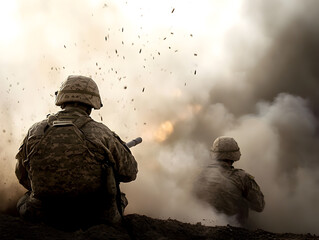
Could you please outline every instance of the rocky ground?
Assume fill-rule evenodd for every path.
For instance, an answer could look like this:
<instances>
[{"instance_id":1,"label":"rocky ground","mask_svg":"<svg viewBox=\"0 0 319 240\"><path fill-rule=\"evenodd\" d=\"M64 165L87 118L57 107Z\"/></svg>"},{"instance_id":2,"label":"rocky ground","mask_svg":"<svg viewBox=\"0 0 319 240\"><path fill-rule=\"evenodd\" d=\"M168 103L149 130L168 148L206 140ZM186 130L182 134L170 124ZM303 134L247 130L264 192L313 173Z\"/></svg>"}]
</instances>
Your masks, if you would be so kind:
<instances>
[{"instance_id":1,"label":"rocky ground","mask_svg":"<svg viewBox=\"0 0 319 240\"><path fill-rule=\"evenodd\" d=\"M200 224L193 224L183 223L172 219L164 220L155 219L145 216L134 214L125 216L125 225L114 227L102 224L94 226L84 230L64 231L42 224L33 224L23 221L18 217L6 214L0 214L0 240L12 239L19 240L25 239L42 240L60 239L75 240L93 239L97 240L118 239L132 239L137 240L162 239L172 239L176 240L181 239L185 240L190 239L239 239L278 239L282 240L287 239L291 240L308 239L319 239L319 237L311 234L302 235L298 234L286 233L278 234L260 230L251 231L241 228L229 226L208 227Z\"/></svg>"}]
</instances>

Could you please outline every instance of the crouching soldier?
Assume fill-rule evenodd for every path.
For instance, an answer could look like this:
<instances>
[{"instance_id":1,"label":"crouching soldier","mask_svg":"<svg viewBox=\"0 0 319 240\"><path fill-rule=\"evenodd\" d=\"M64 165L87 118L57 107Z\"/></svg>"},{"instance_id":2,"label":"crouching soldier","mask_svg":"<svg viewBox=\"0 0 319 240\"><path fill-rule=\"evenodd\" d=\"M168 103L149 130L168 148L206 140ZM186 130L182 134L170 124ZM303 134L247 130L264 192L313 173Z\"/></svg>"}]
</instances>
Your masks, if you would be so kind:
<instances>
[{"instance_id":1,"label":"crouching soldier","mask_svg":"<svg viewBox=\"0 0 319 240\"><path fill-rule=\"evenodd\" d=\"M260 189L253 176L240 169L233 168L233 163L239 160L241 155L237 142L232 137L220 137L215 140L211 149L211 162L201 173L195 185L194 191L198 198L208 203L219 212L230 216L234 216L241 225L244 226L248 217L249 209L259 212L263 211L265 203L263 194Z\"/></svg>"},{"instance_id":2,"label":"crouching soldier","mask_svg":"<svg viewBox=\"0 0 319 240\"><path fill-rule=\"evenodd\" d=\"M44 222L59 226L70 225L77 227L99 223L120 223L124 208L128 204L125 195L120 192L119 182L129 182L135 180L137 173L137 163L126 144L113 132L106 126L93 120L90 116L92 108L100 109L102 105L98 88L95 82L90 78L82 76L69 76L62 85L60 91L56 92L56 105L60 106L62 110L42 121L35 124L30 128L16 157L17 161L15 173L19 181L28 191L17 203L18 212L23 219Z\"/></svg>"}]
</instances>

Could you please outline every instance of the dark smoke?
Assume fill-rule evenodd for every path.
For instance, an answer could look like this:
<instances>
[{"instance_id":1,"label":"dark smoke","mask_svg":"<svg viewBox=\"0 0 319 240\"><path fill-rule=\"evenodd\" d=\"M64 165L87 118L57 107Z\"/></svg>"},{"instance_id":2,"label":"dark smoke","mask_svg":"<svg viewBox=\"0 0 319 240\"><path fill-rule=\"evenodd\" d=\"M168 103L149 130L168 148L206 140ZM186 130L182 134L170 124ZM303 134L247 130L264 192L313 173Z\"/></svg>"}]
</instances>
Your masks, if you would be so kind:
<instances>
[{"instance_id":1,"label":"dark smoke","mask_svg":"<svg viewBox=\"0 0 319 240\"><path fill-rule=\"evenodd\" d=\"M228 79L220 80L210 91L210 100L205 103L201 112L190 122L182 122L177 125L173 137L174 141L189 136L209 146L218 135L232 135L238 138L240 143L248 142L249 146L242 147L243 153L242 165L244 169L251 170L264 191L266 200L266 211L261 214L253 214L250 220L252 225L276 231L318 232L316 225L319 208L317 204L319 193L317 186L319 182L319 177L317 173L319 168L318 156L319 132L318 133L319 113L318 107L319 101L319 67L319 31L316 23L319 21L319 3L315 1L305 1L302 6L295 1L292 2L294 13L286 15L289 7L282 5L277 1L254 1L247 1L243 11L249 14L249 21L257 24L257 28L266 36L272 40L268 48L259 58L250 53L246 54L238 48L249 45L237 30L229 33L231 38L228 42L230 50L234 50L232 62L233 70L238 73L229 85ZM256 62L252 65L241 63L255 57ZM264 123L268 129L261 131ZM259 150L255 155L254 150ZM256 164L263 166L258 168Z\"/></svg>"}]
</instances>

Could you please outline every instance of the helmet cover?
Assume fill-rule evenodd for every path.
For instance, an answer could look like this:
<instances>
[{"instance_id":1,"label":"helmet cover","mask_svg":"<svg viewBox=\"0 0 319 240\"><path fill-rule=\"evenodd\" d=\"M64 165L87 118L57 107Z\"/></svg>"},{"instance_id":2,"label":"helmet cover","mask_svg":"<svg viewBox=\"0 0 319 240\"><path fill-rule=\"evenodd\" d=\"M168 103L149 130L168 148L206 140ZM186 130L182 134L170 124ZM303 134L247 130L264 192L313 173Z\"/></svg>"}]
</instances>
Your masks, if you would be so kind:
<instances>
[{"instance_id":1,"label":"helmet cover","mask_svg":"<svg viewBox=\"0 0 319 240\"><path fill-rule=\"evenodd\" d=\"M78 102L86 104L94 108L95 109L99 109L103 106L101 100L97 84L91 78L83 76L77 75L70 75L66 81L62 83L60 90L57 92L56 97L55 104L60 107L63 103L72 102Z\"/></svg>"},{"instance_id":2,"label":"helmet cover","mask_svg":"<svg viewBox=\"0 0 319 240\"><path fill-rule=\"evenodd\" d=\"M216 158L219 159L225 159L234 161L238 161L239 160L241 155L239 146L238 145L236 141L232 137L220 136L222 137L218 137L214 142L211 148L211 152L213 152Z\"/></svg>"}]
</instances>

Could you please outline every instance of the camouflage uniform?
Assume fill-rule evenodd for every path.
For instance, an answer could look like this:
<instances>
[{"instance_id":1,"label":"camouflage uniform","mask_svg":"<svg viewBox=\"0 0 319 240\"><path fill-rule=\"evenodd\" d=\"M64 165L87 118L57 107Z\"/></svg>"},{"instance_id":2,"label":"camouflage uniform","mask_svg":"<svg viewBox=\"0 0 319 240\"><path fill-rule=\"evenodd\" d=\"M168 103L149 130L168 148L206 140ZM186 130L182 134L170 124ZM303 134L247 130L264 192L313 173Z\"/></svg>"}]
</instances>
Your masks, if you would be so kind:
<instances>
[{"instance_id":1,"label":"camouflage uniform","mask_svg":"<svg viewBox=\"0 0 319 240\"><path fill-rule=\"evenodd\" d=\"M238 221L241 225L244 225L248 217L249 209L259 212L261 212L264 208L265 203L263 194L252 176L241 169L237 169L226 162L220 160L226 160L224 155L231 155L232 152L236 154L228 157L228 160L236 161L240 158L239 147L237 151L215 151L213 155L212 163L207 166L201 173L195 186L195 193L198 198L208 203L215 208L218 212L223 213L229 216L235 216Z\"/></svg>"},{"instance_id":2,"label":"camouflage uniform","mask_svg":"<svg viewBox=\"0 0 319 240\"><path fill-rule=\"evenodd\" d=\"M19 201L17 205L18 210L21 216L27 220L53 222L65 222L74 221L109 222L113 223L121 221L121 212L127 204L127 201L124 194L119 192L119 182L129 182L135 180L137 173L137 163L134 158L129 149L121 139L117 135L104 125L93 120L86 111L81 108L67 105L65 109L49 117L49 118L68 119L76 120L81 118L88 119L87 123L81 128L81 132L84 134L89 152L93 153L95 161L100 164L103 174L99 184L100 188L94 192L87 194L79 194L75 197L56 196L49 198L40 198L35 195L32 185L32 164L33 158L32 152L36 150L36 145L41 137L48 124L47 119L33 125L29 130L17 155L16 174L19 181L25 188L29 190ZM47 182L42 184L49 184L52 179L50 181L50 174L45 171L45 165L39 174L44 174L47 178ZM86 169L79 169L83 174L83 181L89 180L91 173L85 174ZM95 109L103 105L99 103L94 105Z\"/></svg>"}]
</instances>

